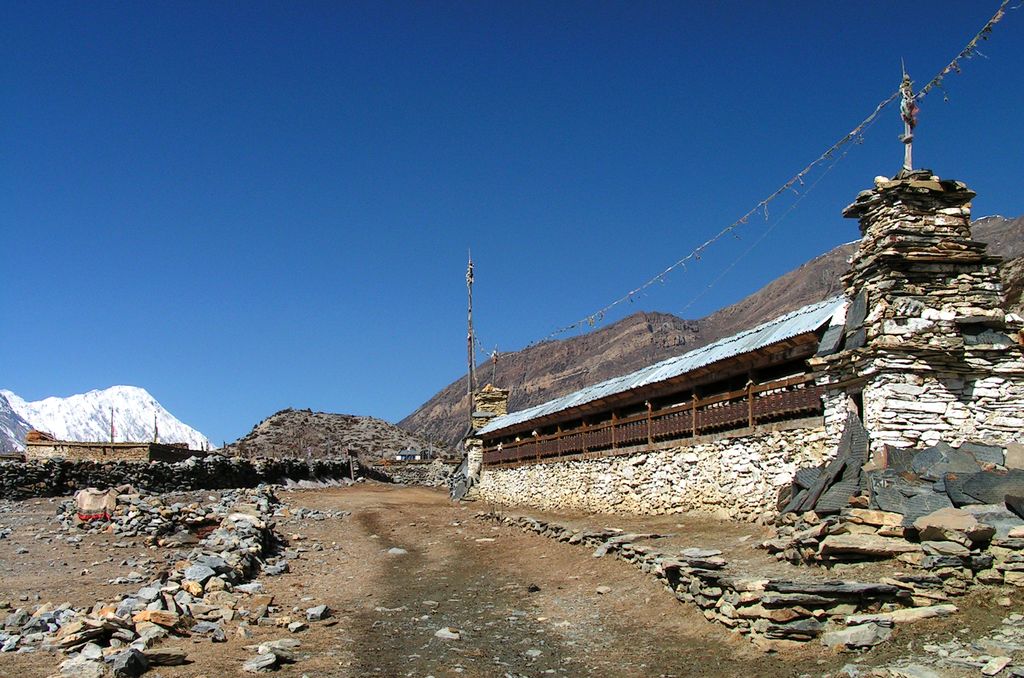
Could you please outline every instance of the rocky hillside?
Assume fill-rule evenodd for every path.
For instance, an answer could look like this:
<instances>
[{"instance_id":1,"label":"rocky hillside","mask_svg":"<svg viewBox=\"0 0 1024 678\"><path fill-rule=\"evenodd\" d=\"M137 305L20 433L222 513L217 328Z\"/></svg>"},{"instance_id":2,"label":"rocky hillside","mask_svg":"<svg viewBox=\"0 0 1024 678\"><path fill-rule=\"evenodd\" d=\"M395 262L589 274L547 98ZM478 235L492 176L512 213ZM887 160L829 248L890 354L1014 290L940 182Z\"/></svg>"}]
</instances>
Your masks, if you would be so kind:
<instances>
[{"instance_id":1,"label":"rocky hillside","mask_svg":"<svg viewBox=\"0 0 1024 678\"><path fill-rule=\"evenodd\" d=\"M646 312L634 314L600 330L563 340L548 342L500 357L495 370L489 361L477 369L482 380L489 380L493 372L495 385L510 389L510 411L519 410L702 346L842 291L841 279L857 243L845 243L782 276L741 301L698 320L685 320L669 314ZM468 404L465 375L426 402L397 425L405 429L454 446L466 432ZM980 219L974 223L974 237L990 244L990 251L1005 258L1004 275L1009 306L1020 310L1024 273L1024 217L1009 219L997 216Z\"/></svg>"},{"instance_id":2,"label":"rocky hillside","mask_svg":"<svg viewBox=\"0 0 1024 678\"><path fill-rule=\"evenodd\" d=\"M320 458L344 454L348 450L364 459L376 459L403 449L427 450L429 446L425 439L382 420L370 417L289 409L285 409L272 415L254 426L250 433L224 448L224 454L244 456Z\"/></svg>"},{"instance_id":3,"label":"rocky hillside","mask_svg":"<svg viewBox=\"0 0 1024 678\"><path fill-rule=\"evenodd\" d=\"M1024 257L1018 257L1006 262L1003 267L1002 272L1004 287L1008 308L1021 315L1024 315L1024 303L1022 303L1022 292L1024 292Z\"/></svg>"}]
</instances>

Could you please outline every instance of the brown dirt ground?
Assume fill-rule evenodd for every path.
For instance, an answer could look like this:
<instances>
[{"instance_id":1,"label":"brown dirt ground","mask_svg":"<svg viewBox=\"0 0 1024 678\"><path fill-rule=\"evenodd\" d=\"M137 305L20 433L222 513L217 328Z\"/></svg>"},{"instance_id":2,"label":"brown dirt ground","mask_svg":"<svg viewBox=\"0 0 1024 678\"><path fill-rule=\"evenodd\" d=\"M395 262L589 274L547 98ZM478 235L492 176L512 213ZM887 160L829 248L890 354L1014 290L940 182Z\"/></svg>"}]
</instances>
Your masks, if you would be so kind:
<instances>
[{"instance_id":1,"label":"brown dirt ground","mask_svg":"<svg viewBox=\"0 0 1024 678\"><path fill-rule=\"evenodd\" d=\"M300 661L277 670L279 676L413 676L417 677L564 676L647 676L822 675L856 659L872 666L911 652L929 639L946 637L962 628L988 630L1008 612L995 604L992 592L979 592L957 602L965 611L951 620L920 624L900 632L894 642L863 655L836 655L816 645L778 654L764 654L744 638L706 620L695 608L680 603L650 577L616 558L592 558L587 550L473 519L482 504L452 505L441 491L362 483L353 487L281 492L279 497L291 507L351 510L349 517L316 521L283 517L277 524L292 548L304 549L288 574L260 579L285 614L300 618L305 608L324 602L334 611L331 618L293 636L301 641ZM127 574L132 568L118 565L122 560L146 558L163 561L175 554L142 546L114 549L108 536L84 535L80 546L34 537L51 532L60 534L49 499L6 504L14 512L0 513L0 525L14 526L10 539L0 539L0 598L16 606L67 600L77 605L112 600L139 587L106 585L107 578ZM733 557L774 568L777 564L751 548L762 536L758 528L669 516L652 519L613 517L546 516L564 523L674 532L680 545L715 546ZM165 642L184 646L192 663L181 667L159 667L150 672L168 678L242 676L241 663L254 654L244 646L289 635L283 628L253 627L253 639L238 638L228 623L229 641L217 645L200 638ZM54 672L62 656L37 653L0 655L0 676L47 676ZM461 641L435 639L434 632L447 625L462 631ZM407 549L407 555L387 555L392 545ZM613 588L606 596L595 593L602 584ZM18 546L28 547L29 554L16 554Z\"/></svg>"}]
</instances>

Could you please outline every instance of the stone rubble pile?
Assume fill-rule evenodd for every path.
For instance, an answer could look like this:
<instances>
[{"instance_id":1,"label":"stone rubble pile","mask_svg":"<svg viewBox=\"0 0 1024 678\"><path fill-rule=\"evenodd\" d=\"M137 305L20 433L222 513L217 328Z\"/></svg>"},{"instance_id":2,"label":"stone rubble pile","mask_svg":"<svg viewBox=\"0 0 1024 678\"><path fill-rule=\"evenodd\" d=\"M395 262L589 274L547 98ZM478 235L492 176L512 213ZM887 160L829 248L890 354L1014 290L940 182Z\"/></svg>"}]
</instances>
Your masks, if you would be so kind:
<instances>
[{"instance_id":1,"label":"stone rubble pile","mask_svg":"<svg viewBox=\"0 0 1024 678\"><path fill-rule=\"evenodd\" d=\"M312 520L315 521L322 521L332 519L342 519L352 514L349 511L337 509L312 509L301 507L286 508L286 510L290 516L300 521Z\"/></svg>"},{"instance_id":2,"label":"stone rubble pile","mask_svg":"<svg viewBox=\"0 0 1024 678\"><path fill-rule=\"evenodd\" d=\"M798 470L787 504L777 521L777 536L761 545L782 560L832 567L844 563L892 559L927 573L928 589L937 589L942 596L961 594L973 583L1024 585L1024 472L1017 448L965 442L957 448L943 442L921 450L900 449L889 446L869 460L866 436L857 417L850 415L836 458L820 468ZM914 594L935 597L935 592Z\"/></svg>"},{"instance_id":3,"label":"stone rubble pile","mask_svg":"<svg viewBox=\"0 0 1024 678\"><path fill-rule=\"evenodd\" d=\"M104 532L125 537L144 536L161 546L172 546L198 542L199 538L194 535L200 528L216 526L226 517L232 507L247 497L244 491L233 490L208 496L207 500L216 503L205 505L199 501L173 501L169 497L157 495L143 495L129 486L123 486L118 489L115 507L109 517L90 520L81 519L74 499L64 501L58 506L57 513L59 521L67 530L93 533ZM156 537L165 537L157 542Z\"/></svg>"},{"instance_id":4,"label":"stone rubble pile","mask_svg":"<svg viewBox=\"0 0 1024 678\"><path fill-rule=\"evenodd\" d=\"M775 649L813 640L841 649L855 649L872 646L889 639L894 625L951 614L958 610L954 605L943 603L942 583L939 578L896 574L880 582L865 582L845 580L779 579L745 576L729 569L729 564L718 550L697 548L663 550L641 540L657 539L659 535L626 534L613 529L579 530L530 517L480 512L477 519L517 528L563 542L595 549L594 556L613 554L660 580L679 600L697 605L707 620L720 623L744 635L765 649Z\"/></svg>"},{"instance_id":5,"label":"stone rubble pile","mask_svg":"<svg viewBox=\"0 0 1024 678\"><path fill-rule=\"evenodd\" d=\"M838 515L821 518L813 513L785 516L777 537L760 545L780 559L796 563L810 563L832 567L846 563L891 559L923 573L905 583L908 589L918 601L938 601L964 594L972 584L1024 586L1024 522L1000 505L977 505L960 509L944 508L916 519L911 527L903 527L905 517L900 514L868 509L849 508Z\"/></svg>"},{"instance_id":6,"label":"stone rubble pile","mask_svg":"<svg viewBox=\"0 0 1024 678\"><path fill-rule=\"evenodd\" d=\"M202 523L216 516L220 522L184 557L172 563L171 569L115 603L98 603L87 609L74 609L68 604L39 606L33 610L17 609L8 615L0 632L0 651L58 650L70 655L60 668L60 676L138 676L149 667L185 663L185 650L160 644L164 640L188 637L220 642L227 640L227 623L236 622L238 635L247 636L247 625L274 626L296 632L307 628L306 622L323 620L331 614L325 605L310 607L302 620L288 616L269 616L280 611L253 576L261 570L267 575L287 571L289 558L299 557L297 552L271 557L276 538L273 520L284 512L272 490L266 487L225 493L214 507L178 507L179 516L169 522L180 526L202 515ZM110 525L149 526L150 518L134 523L142 514L140 503L155 509L172 507L154 497L126 495L125 509ZM297 510L317 520L347 513ZM285 660L287 646L271 662L266 658L268 668Z\"/></svg>"}]
</instances>

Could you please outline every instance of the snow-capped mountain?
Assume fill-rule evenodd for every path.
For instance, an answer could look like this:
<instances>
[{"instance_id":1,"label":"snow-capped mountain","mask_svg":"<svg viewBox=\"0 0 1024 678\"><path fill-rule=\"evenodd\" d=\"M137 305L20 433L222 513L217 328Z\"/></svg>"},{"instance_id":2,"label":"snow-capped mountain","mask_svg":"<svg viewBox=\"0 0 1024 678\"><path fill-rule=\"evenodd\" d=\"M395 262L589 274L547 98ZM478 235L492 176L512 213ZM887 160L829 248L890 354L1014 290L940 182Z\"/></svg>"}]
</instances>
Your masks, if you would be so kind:
<instances>
[{"instance_id":1,"label":"snow-capped mountain","mask_svg":"<svg viewBox=\"0 0 1024 678\"><path fill-rule=\"evenodd\" d=\"M111 416L114 424L114 440L118 442L153 441L155 421L159 443L188 443L190 448L203 449L210 443L204 435L183 423L172 415L143 388L121 385L63 398L52 397L30 402L7 390L0 390L0 448L7 444L3 439L8 427L16 435L20 429L16 420L9 427L4 417L3 403L29 427L52 434L57 439L83 441L110 441ZM16 449L24 449L24 430L15 439Z\"/></svg>"},{"instance_id":2,"label":"snow-capped mountain","mask_svg":"<svg viewBox=\"0 0 1024 678\"><path fill-rule=\"evenodd\" d=\"M0 452L12 452L22 448L26 433L33 427L15 412L4 395L0 394Z\"/></svg>"}]
</instances>

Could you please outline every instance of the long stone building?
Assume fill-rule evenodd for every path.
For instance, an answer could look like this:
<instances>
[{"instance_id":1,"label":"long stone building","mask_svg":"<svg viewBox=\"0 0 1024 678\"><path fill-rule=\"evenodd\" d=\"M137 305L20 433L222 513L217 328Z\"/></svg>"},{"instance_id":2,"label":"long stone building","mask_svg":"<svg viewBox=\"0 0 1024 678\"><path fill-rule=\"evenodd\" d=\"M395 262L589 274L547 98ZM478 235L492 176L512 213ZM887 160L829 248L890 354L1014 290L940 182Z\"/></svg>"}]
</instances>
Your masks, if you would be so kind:
<instances>
[{"instance_id":1,"label":"long stone building","mask_svg":"<svg viewBox=\"0 0 1024 678\"><path fill-rule=\"evenodd\" d=\"M26 461L45 461L53 459L63 459L69 461L109 462L116 461L151 462L151 461L174 462L180 461L196 456L204 456L205 452L189 449L187 444L164 444L152 442L99 442L65 441L48 438L38 438L26 441L24 457Z\"/></svg>"},{"instance_id":2,"label":"long stone building","mask_svg":"<svg viewBox=\"0 0 1024 678\"><path fill-rule=\"evenodd\" d=\"M1021 344L1021 318L1004 312L997 258L987 254L985 245L970 238L970 202L975 194L959 181L942 180L923 170L900 173L895 179L877 178L873 189L861 193L843 215L859 219L862 237L845 280L845 295L808 306L702 348L523 411L506 414L501 390L491 388L477 404L477 430L466 442L476 495L488 501L550 509L647 513L696 512L759 522L773 519L798 469L818 466L835 455L850 414L862 421L874 459L883 465L888 448L920 449L942 441L956 445L969 441L1006 446L1024 442L1024 355Z\"/></svg>"}]
</instances>

